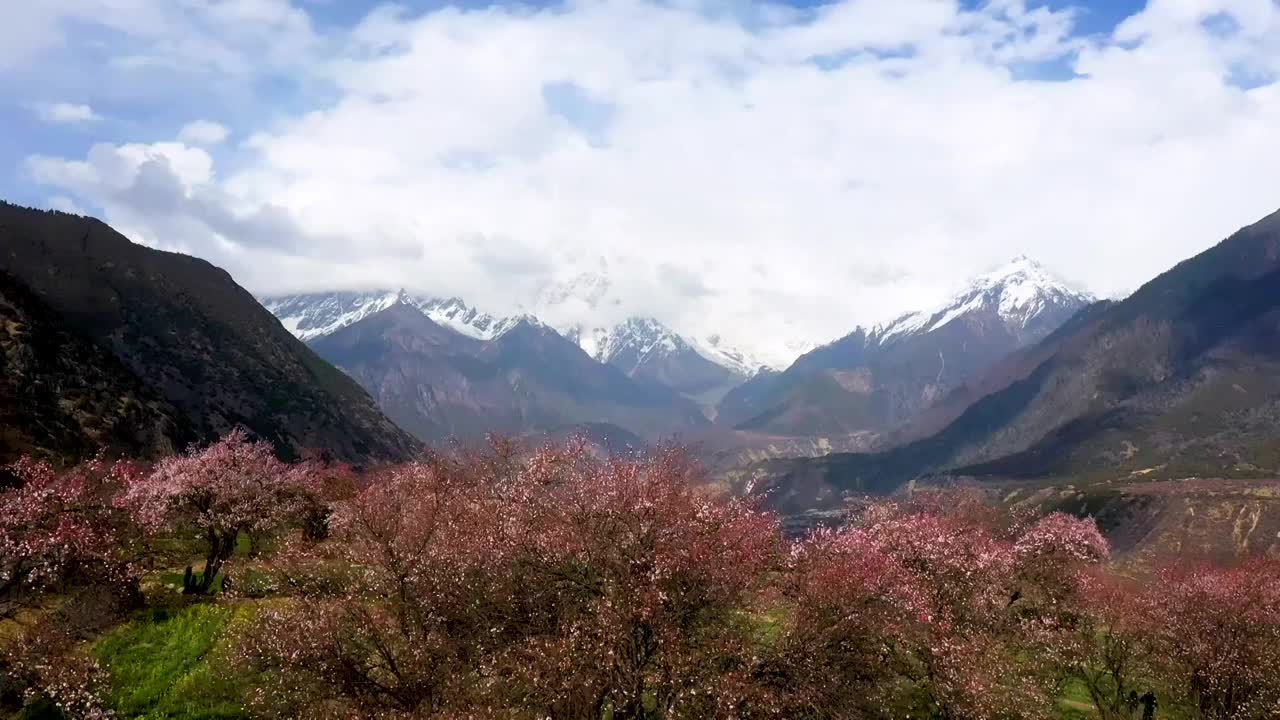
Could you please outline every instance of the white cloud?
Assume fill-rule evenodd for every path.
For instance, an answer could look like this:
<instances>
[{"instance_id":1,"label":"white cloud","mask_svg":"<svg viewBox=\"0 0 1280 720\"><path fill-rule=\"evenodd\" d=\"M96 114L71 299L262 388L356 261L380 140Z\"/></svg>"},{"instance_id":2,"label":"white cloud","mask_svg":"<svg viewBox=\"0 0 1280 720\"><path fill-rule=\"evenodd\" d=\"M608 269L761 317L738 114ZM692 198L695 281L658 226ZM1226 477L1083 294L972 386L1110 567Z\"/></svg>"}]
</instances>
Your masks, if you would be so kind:
<instances>
[{"instance_id":1,"label":"white cloud","mask_svg":"<svg viewBox=\"0 0 1280 720\"><path fill-rule=\"evenodd\" d=\"M229 129L218 123L205 120L198 120L184 126L179 132L178 139L183 142L198 145L215 145L224 141L229 135Z\"/></svg>"},{"instance_id":2,"label":"white cloud","mask_svg":"<svg viewBox=\"0 0 1280 720\"><path fill-rule=\"evenodd\" d=\"M26 106L44 122L52 124L74 125L95 122L102 118L88 104L77 104L62 102L55 103L30 103Z\"/></svg>"},{"instance_id":3,"label":"white cloud","mask_svg":"<svg viewBox=\"0 0 1280 720\"><path fill-rule=\"evenodd\" d=\"M85 211L71 198L64 196L52 196L46 201L49 208L63 212L79 215L86 215Z\"/></svg>"},{"instance_id":4,"label":"white cloud","mask_svg":"<svg viewBox=\"0 0 1280 720\"><path fill-rule=\"evenodd\" d=\"M151 64L211 70L228 74L247 75L285 65L295 69L304 68L318 41L306 12L286 0L220 0L216 2L171 2L167 0L46 0L28 3L7 3L4 23L0 25L0 72L33 64L61 48L79 44L87 52L100 52L117 63L139 66ZM75 35L86 28L110 31L106 42L103 34ZM55 55L65 61L69 56Z\"/></svg>"},{"instance_id":5,"label":"white cloud","mask_svg":"<svg viewBox=\"0 0 1280 720\"><path fill-rule=\"evenodd\" d=\"M1000 0L971 11L950 0L847 0L808 14L780 9L746 19L706 3L574 2L556 10L447 8L421 15L380 9L351 32L320 38L285 4L241 0L241 12L260 11L300 29L295 58L334 90L297 113L274 107L233 159L193 146L214 143L184 131L177 142L97 147L83 160L36 156L27 165L34 178L93 203L152 243L209 256L258 292L337 286L401 285L461 296L499 313L531 301L547 285L608 266L611 300L579 311L604 319L629 312L652 314L687 332L718 332L729 342L827 338L938 300L955 283L1015 254L1028 253L1103 296L1129 289L1280 205L1268 173L1280 160L1279 10L1267 0L1156 0L1109 36L1085 40L1071 33L1074 14ZM211 20L218 73L246 72L253 44L231 34L238 24ZM545 87L571 88L567 106Z\"/></svg>"}]
</instances>

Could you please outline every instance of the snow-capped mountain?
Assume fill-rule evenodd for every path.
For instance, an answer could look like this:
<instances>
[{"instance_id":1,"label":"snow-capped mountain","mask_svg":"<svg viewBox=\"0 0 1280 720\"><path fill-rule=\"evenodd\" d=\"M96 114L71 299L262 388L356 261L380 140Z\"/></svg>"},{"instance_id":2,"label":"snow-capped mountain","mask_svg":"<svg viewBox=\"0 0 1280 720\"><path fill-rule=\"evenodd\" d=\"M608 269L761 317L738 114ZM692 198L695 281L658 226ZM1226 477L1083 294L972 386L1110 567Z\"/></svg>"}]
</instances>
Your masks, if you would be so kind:
<instances>
[{"instance_id":1,"label":"snow-capped mountain","mask_svg":"<svg viewBox=\"0 0 1280 720\"><path fill-rule=\"evenodd\" d=\"M398 303L403 303L417 308L438 324L479 340L493 339L522 319L552 328L581 347L590 356L604 362L623 350L635 356L632 361L640 364L656 362L667 356L655 354L655 349L670 346L669 354L700 356L687 362L707 361L723 368L733 377L748 378L764 366L776 366L778 361L766 362L721 342L718 335L697 342L687 339L655 320L631 318L611 327L589 326L579 322L554 322L555 318L581 316L581 308L591 309L602 302L607 302L608 280L596 274L583 274L572 281L551 286L540 294L537 313L530 308L511 316L494 316L469 305L460 298L442 298L396 290L320 292L262 298L263 305L277 317L288 330L306 342L326 336Z\"/></svg>"},{"instance_id":2,"label":"snow-capped mountain","mask_svg":"<svg viewBox=\"0 0 1280 720\"><path fill-rule=\"evenodd\" d=\"M262 305L277 317L285 328L304 341L327 335L388 307L396 303L397 293L382 291L368 292L340 292L303 294L261 298Z\"/></svg>"},{"instance_id":3,"label":"snow-capped mountain","mask_svg":"<svg viewBox=\"0 0 1280 720\"><path fill-rule=\"evenodd\" d=\"M784 373L758 376L730 392L719 406L719 422L740 428L786 435L816 435L888 430L908 421L965 380L1018 349L1040 341L1095 298L1075 290L1034 261L1022 256L974 280L942 306L903 315L889 324L869 329L858 328L847 336L800 356Z\"/></svg>"},{"instance_id":4,"label":"snow-capped mountain","mask_svg":"<svg viewBox=\"0 0 1280 720\"><path fill-rule=\"evenodd\" d=\"M263 298L262 303L294 335L305 341L328 335L398 303L410 305L417 308L438 324L476 339L490 339L498 334L514 320L507 318L497 318L469 306L459 298L439 298L412 294L402 289L397 291L381 290L362 292L324 292Z\"/></svg>"},{"instance_id":5,"label":"snow-capped mountain","mask_svg":"<svg viewBox=\"0 0 1280 720\"><path fill-rule=\"evenodd\" d=\"M869 335L878 343L894 342L904 337L935 331L955 320L976 312L990 311L1012 332L1037 334L1047 318L1052 325L1064 307L1072 312L1083 304L1097 300L1091 294L1073 289L1037 262L1025 256L1019 256L1000 267L976 278L962 291L940 307L908 313L872 331Z\"/></svg>"},{"instance_id":6,"label":"snow-capped mountain","mask_svg":"<svg viewBox=\"0 0 1280 720\"><path fill-rule=\"evenodd\" d=\"M663 385L691 397L718 390L715 400L734 385L745 379L746 374L734 371L706 357L683 337L652 318L632 318L592 338L596 359L616 367L635 380Z\"/></svg>"},{"instance_id":7,"label":"snow-capped mountain","mask_svg":"<svg viewBox=\"0 0 1280 720\"><path fill-rule=\"evenodd\" d=\"M778 435L829 435L888 430L916 416L969 377L1012 352L1044 337L1094 298L1071 288L1033 260L1022 256L972 280L946 304L902 316L884 325L855 331L831 343L810 350L772 338L756 338L750 353L716 335L685 335L652 318L631 317L615 324L591 320L618 316L620 306L607 275L589 272L546 287L533 305L512 316L492 316L457 298L441 298L400 291L318 293L265 299L264 304L295 334L311 343L396 305L413 306L436 324L482 342L493 341L516 327L533 327L562 336L597 361L614 367L641 385L660 386L696 401L707 415L726 425ZM786 363L785 371L770 370Z\"/></svg>"},{"instance_id":8,"label":"snow-capped mountain","mask_svg":"<svg viewBox=\"0 0 1280 720\"><path fill-rule=\"evenodd\" d=\"M634 316L617 323L607 318L618 318L629 304L617 294L617 289L608 274L608 266L602 262L600 269L581 273L572 277L548 284L524 310L549 322L567 337L579 343L587 353L595 357L602 357L601 344L611 337L616 338L632 333L638 333L637 343L642 343L647 333L636 322ZM739 376L749 377L764 369L782 370L803 353L815 347L816 343L789 341L766 335L729 340L719 333L704 334L666 328L663 332L677 339L691 351ZM644 319L642 323L658 323L651 319Z\"/></svg>"},{"instance_id":9,"label":"snow-capped mountain","mask_svg":"<svg viewBox=\"0 0 1280 720\"><path fill-rule=\"evenodd\" d=\"M409 302L422 311L436 323L477 339L489 339L500 334L520 318L499 318L488 314L468 305L459 298L443 298L411 297Z\"/></svg>"},{"instance_id":10,"label":"snow-capped mountain","mask_svg":"<svg viewBox=\"0 0 1280 720\"><path fill-rule=\"evenodd\" d=\"M810 341L801 341L767 337L755 339L750 348L728 342L718 332L689 339L703 356L746 377L750 377L762 372L767 374L779 372L786 369L799 357L817 347L818 343Z\"/></svg>"},{"instance_id":11,"label":"snow-capped mountain","mask_svg":"<svg viewBox=\"0 0 1280 720\"><path fill-rule=\"evenodd\" d=\"M647 359L656 356L668 356L690 348L682 338L654 319L648 318L632 318L604 333L595 341L596 347L595 357L602 362L610 362L625 354L627 358L626 365L621 366L624 372L633 371Z\"/></svg>"},{"instance_id":12,"label":"snow-capped mountain","mask_svg":"<svg viewBox=\"0 0 1280 720\"><path fill-rule=\"evenodd\" d=\"M554 329L531 316L515 316L497 326L490 339L470 338L431 319L409 295L396 293L393 304L310 342L311 349L358 381L398 425L426 442L440 442L452 437L475 441L490 432L519 435L569 431L584 424L610 428L656 440L672 433L704 428L709 423L699 406L670 388L650 386L628 377L616 367L596 361Z\"/></svg>"},{"instance_id":13,"label":"snow-capped mountain","mask_svg":"<svg viewBox=\"0 0 1280 720\"><path fill-rule=\"evenodd\" d=\"M782 370L795 358L816 346L812 343L799 344L763 354L757 354L729 344L718 334L699 336L680 334L655 319L632 317L610 328L599 327L583 330L579 325L561 329L562 333L578 342L587 353L607 363L623 348L632 348L645 357L685 353L693 353L741 378L748 378L764 370Z\"/></svg>"}]
</instances>

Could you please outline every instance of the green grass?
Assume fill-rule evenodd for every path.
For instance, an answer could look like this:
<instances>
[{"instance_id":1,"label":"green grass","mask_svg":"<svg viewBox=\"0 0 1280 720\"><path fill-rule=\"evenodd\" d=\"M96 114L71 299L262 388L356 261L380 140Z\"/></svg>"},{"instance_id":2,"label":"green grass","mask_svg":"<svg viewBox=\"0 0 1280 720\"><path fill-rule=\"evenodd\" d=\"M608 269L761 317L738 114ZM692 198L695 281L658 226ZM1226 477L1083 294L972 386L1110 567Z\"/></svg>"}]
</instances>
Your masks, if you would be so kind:
<instances>
[{"instance_id":1,"label":"green grass","mask_svg":"<svg viewBox=\"0 0 1280 720\"><path fill-rule=\"evenodd\" d=\"M240 688L216 671L214 655L230 623L243 612L220 606L197 604L173 610L153 610L143 613L100 638L92 648L93 655L108 667L111 677L110 707L122 718L170 718L182 720L228 720L246 717L240 698Z\"/></svg>"},{"instance_id":2,"label":"green grass","mask_svg":"<svg viewBox=\"0 0 1280 720\"><path fill-rule=\"evenodd\" d=\"M1058 717L1062 720L1084 720L1088 718L1096 718L1097 714L1092 701L1084 684L1078 680L1073 680L1064 687L1058 703Z\"/></svg>"},{"instance_id":3,"label":"green grass","mask_svg":"<svg viewBox=\"0 0 1280 720\"><path fill-rule=\"evenodd\" d=\"M751 626L755 640L765 647L774 645L781 639L788 613L787 608L777 607L769 610L743 613L745 617Z\"/></svg>"}]
</instances>

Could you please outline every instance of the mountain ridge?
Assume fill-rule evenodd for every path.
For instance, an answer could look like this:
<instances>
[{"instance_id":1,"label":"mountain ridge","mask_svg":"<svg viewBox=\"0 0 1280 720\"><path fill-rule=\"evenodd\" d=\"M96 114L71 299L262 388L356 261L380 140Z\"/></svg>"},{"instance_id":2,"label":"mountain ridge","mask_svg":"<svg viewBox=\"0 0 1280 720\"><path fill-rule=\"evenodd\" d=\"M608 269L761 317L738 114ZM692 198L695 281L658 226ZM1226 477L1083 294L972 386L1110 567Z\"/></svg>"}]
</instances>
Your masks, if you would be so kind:
<instances>
[{"instance_id":1,"label":"mountain ridge","mask_svg":"<svg viewBox=\"0 0 1280 720\"><path fill-rule=\"evenodd\" d=\"M598 362L555 329L531 317L516 318L490 339L478 340L438 324L412 302L398 302L311 342L316 351L343 369L369 391L392 418L425 441L436 442L452 438L475 440L490 431L516 435L560 432L565 427L617 427L619 436L637 435L656 440L681 430L702 427L707 422L695 405L666 387L635 381L613 365Z\"/></svg>"},{"instance_id":2,"label":"mountain ridge","mask_svg":"<svg viewBox=\"0 0 1280 720\"><path fill-rule=\"evenodd\" d=\"M708 352L705 343L691 341L653 318L633 316L610 327L586 330L579 326L550 326L601 362L617 361L628 374L656 377L671 373L703 377L699 379L677 380L667 386L675 388L693 386L694 395L714 385L722 385L739 376L745 378L760 368L747 371L744 353L727 347ZM444 299L401 290L344 291L324 292L262 297L261 303L280 319L283 325L302 340L309 341L327 335L398 302L403 302L417 307L438 323L476 339L491 340L522 318L544 322L536 312L526 312L500 317L483 312L454 297ZM646 360L662 366L667 355L653 352L659 344L671 345L669 353L681 356L685 368L658 367L642 370ZM625 346L630 359L617 357ZM707 365L724 368L722 373Z\"/></svg>"},{"instance_id":3,"label":"mountain ridge","mask_svg":"<svg viewBox=\"0 0 1280 720\"><path fill-rule=\"evenodd\" d=\"M65 213L38 211L0 202L0 269L18 280L65 322L65 326L109 353L184 417L198 441L208 441L239 425L274 444L278 452L287 457L321 446L336 456L353 461L405 459L415 452L419 444L388 421L359 386L319 357L292 335L224 270L201 259L137 245L101 221Z\"/></svg>"}]
</instances>

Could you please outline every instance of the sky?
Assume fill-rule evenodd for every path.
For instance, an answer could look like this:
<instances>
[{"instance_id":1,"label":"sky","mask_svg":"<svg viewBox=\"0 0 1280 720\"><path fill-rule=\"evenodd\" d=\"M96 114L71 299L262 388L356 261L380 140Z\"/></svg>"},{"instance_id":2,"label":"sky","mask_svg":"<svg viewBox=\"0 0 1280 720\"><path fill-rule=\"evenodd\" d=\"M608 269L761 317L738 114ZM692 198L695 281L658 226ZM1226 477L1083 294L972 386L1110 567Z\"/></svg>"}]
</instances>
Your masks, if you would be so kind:
<instances>
[{"instance_id":1,"label":"sky","mask_svg":"<svg viewBox=\"0 0 1280 720\"><path fill-rule=\"evenodd\" d=\"M816 342L941 301L966 279L1026 253L1084 290L1116 297L1280 207L1274 171L1280 162L1280 7L1272 0L989 0L855 0L779 3L728 0L581 0L544 4L287 0L45 0L12 4L0 29L0 199L99 216L138 242L208 258L258 295L330 289L398 288L461 298L495 315L514 311L555 288L608 281L607 301L568 310L604 324L628 315L650 315L688 334Z\"/></svg>"}]
</instances>

